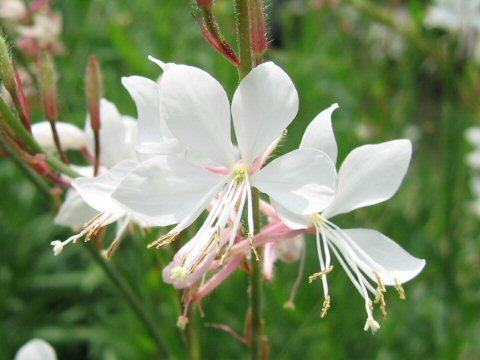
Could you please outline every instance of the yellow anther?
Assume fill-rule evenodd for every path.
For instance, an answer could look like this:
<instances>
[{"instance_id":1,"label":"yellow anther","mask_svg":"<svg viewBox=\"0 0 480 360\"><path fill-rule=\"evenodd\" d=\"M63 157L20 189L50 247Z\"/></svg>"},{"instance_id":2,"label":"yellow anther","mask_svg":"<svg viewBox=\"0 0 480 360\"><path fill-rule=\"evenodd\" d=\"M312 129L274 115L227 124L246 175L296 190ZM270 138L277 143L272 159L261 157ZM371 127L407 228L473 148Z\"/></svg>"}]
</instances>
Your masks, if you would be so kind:
<instances>
[{"instance_id":1,"label":"yellow anther","mask_svg":"<svg viewBox=\"0 0 480 360\"><path fill-rule=\"evenodd\" d=\"M323 271L315 273L314 274L309 276L309 283L311 283L321 277L328 274L329 273L333 270L333 266L332 265Z\"/></svg>"},{"instance_id":2,"label":"yellow anther","mask_svg":"<svg viewBox=\"0 0 480 360\"><path fill-rule=\"evenodd\" d=\"M248 233L248 237L251 248L255 256L256 260L256 261L260 261L260 259L253 242L253 238L250 233L249 235Z\"/></svg>"},{"instance_id":3,"label":"yellow anther","mask_svg":"<svg viewBox=\"0 0 480 360\"><path fill-rule=\"evenodd\" d=\"M323 304L320 316L322 317L320 318L325 318L331 305L330 302L330 296L327 296L323 303Z\"/></svg>"},{"instance_id":4,"label":"yellow anther","mask_svg":"<svg viewBox=\"0 0 480 360\"><path fill-rule=\"evenodd\" d=\"M377 279L377 283L378 285L375 298L374 303L379 304L380 304L380 308L382 313L383 319L386 319L387 316L386 303L385 299L384 294L386 291L386 289L381 278L379 274L375 272L375 275Z\"/></svg>"},{"instance_id":5,"label":"yellow anther","mask_svg":"<svg viewBox=\"0 0 480 360\"><path fill-rule=\"evenodd\" d=\"M153 247L157 248L158 249L177 240L179 233L173 233L171 234L166 234L162 236L161 236L156 240L147 245L148 250L149 249Z\"/></svg>"},{"instance_id":6,"label":"yellow anther","mask_svg":"<svg viewBox=\"0 0 480 360\"><path fill-rule=\"evenodd\" d=\"M400 299L404 300L405 298L406 300L406 295L405 291L399 282L398 279L395 278L395 287L397 291L399 294Z\"/></svg>"},{"instance_id":7,"label":"yellow anther","mask_svg":"<svg viewBox=\"0 0 480 360\"><path fill-rule=\"evenodd\" d=\"M225 251L225 253L221 256L220 261L220 266L222 266L225 260L229 255L230 251L232 247L230 246L229 245Z\"/></svg>"}]
</instances>

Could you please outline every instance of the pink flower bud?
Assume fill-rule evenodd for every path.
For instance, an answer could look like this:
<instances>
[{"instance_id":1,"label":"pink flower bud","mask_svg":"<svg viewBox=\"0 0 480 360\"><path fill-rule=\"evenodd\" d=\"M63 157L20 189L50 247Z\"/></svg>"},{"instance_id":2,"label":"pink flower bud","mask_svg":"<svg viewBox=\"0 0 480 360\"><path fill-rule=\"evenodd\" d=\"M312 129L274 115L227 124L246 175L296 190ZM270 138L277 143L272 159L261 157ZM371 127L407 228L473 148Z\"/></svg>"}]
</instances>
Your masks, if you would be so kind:
<instances>
[{"instance_id":1,"label":"pink flower bud","mask_svg":"<svg viewBox=\"0 0 480 360\"><path fill-rule=\"evenodd\" d=\"M91 55L89 59L87 70L86 79L86 84L88 107L90 115L91 122L91 126L94 131L98 131L101 125L100 122L100 101L102 97L102 76L100 66L98 61L95 55Z\"/></svg>"},{"instance_id":2,"label":"pink flower bud","mask_svg":"<svg viewBox=\"0 0 480 360\"><path fill-rule=\"evenodd\" d=\"M40 59L40 81L42 93L45 114L47 118L50 122L55 122L58 117L57 92L57 75L53 59L50 54L44 52Z\"/></svg>"},{"instance_id":3,"label":"pink flower bud","mask_svg":"<svg viewBox=\"0 0 480 360\"><path fill-rule=\"evenodd\" d=\"M212 6L213 2L213 0L197 0L197 3L198 7L202 9Z\"/></svg>"}]
</instances>

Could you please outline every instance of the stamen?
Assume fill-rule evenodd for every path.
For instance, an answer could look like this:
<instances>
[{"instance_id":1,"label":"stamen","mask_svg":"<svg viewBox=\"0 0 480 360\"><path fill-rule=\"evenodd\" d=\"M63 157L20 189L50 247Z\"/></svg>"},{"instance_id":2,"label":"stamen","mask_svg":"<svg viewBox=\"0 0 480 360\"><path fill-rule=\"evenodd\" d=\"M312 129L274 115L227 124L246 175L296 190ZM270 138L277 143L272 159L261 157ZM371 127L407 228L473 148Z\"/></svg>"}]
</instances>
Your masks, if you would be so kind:
<instances>
[{"instance_id":1,"label":"stamen","mask_svg":"<svg viewBox=\"0 0 480 360\"><path fill-rule=\"evenodd\" d=\"M376 272L375 271L375 275L377 278L377 284L378 282L377 292L375 298L374 303L379 304L380 304L380 308L382 313L383 319L386 319L387 315L386 304L384 293L386 293L386 289L381 279L380 275Z\"/></svg>"},{"instance_id":2,"label":"stamen","mask_svg":"<svg viewBox=\"0 0 480 360\"><path fill-rule=\"evenodd\" d=\"M221 257L220 262L220 266L222 266L226 258L230 255L230 250L233 248L230 246L229 245L225 251L225 252Z\"/></svg>"},{"instance_id":3,"label":"stamen","mask_svg":"<svg viewBox=\"0 0 480 360\"><path fill-rule=\"evenodd\" d=\"M330 265L328 268L323 271L315 273L314 274L309 276L309 283L311 283L321 277L328 274L329 273L333 270L333 265Z\"/></svg>"},{"instance_id":4,"label":"stamen","mask_svg":"<svg viewBox=\"0 0 480 360\"><path fill-rule=\"evenodd\" d=\"M398 279L395 278L395 287L399 294L400 299L404 300L406 299L406 295L405 291L402 286L399 282Z\"/></svg>"},{"instance_id":5,"label":"stamen","mask_svg":"<svg viewBox=\"0 0 480 360\"><path fill-rule=\"evenodd\" d=\"M286 309L289 309L294 310L295 308L295 299L300 285L304 275L304 272L306 256L305 244L304 243L301 249L301 256L300 261L299 270L288 301L282 306Z\"/></svg>"},{"instance_id":6,"label":"stamen","mask_svg":"<svg viewBox=\"0 0 480 360\"><path fill-rule=\"evenodd\" d=\"M148 250L149 249L155 247L155 249L158 249L173 242L178 239L178 235L181 233L178 232L174 233L169 233L159 237L158 239L154 241L147 245Z\"/></svg>"},{"instance_id":7,"label":"stamen","mask_svg":"<svg viewBox=\"0 0 480 360\"><path fill-rule=\"evenodd\" d=\"M321 318L325 318L327 314L330 307L330 296L327 296L323 303L321 314Z\"/></svg>"},{"instance_id":8,"label":"stamen","mask_svg":"<svg viewBox=\"0 0 480 360\"><path fill-rule=\"evenodd\" d=\"M253 238L251 234L249 233L248 232L247 236L252 250L255 256L256 260L256 261L260 261L260 259L253 242Z\"/></svg>"},{"instance_id":9,"label":"stamen","mask_svg":"<svg viewBox=\"0 0 480 360\"><path fill-rule=\"evenodd\" d=\"M210 247L217 238L217 232L215 232L212 236L207 244L204 249L201 255L197 260L191 267L189 271L190 274L194 272L197 267L202 263L204 259L208 256Z\"/></svg>"},{"instance_id":10,"label":"stamen","mask_svg":"<svg viewBox=\"0 0 480 360\"><path fill-rule=\"evenodd\" d=\"M98 217L96 221L92 222L91 221L89 226L93 226L87 233L85 237L85 242L89 241L91 238L96 236L100 230L104 227L106 222L112 218L112 214L108 214L108 216L107 217L102 219ZM102 213L103 216L106 213Z\"/></svg>"}]
</instances>

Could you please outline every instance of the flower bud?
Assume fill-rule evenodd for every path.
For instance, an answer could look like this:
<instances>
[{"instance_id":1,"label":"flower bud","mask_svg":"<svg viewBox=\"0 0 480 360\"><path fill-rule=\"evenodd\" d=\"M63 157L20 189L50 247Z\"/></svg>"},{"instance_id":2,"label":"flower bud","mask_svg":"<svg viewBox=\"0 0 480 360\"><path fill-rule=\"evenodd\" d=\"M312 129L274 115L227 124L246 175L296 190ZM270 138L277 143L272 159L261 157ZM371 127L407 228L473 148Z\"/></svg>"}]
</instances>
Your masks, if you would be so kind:
<instances>
[{"instance_id":1,"label":"flower bud","mask_svg":"<svg viewBox=\"0 0 480 360\"><path fill-rule=\"evenodd\" d=\"M16 86L15 75L12 62L11 57L7 43L5 39L1 33L0 36L0 79L3 80L5 87L11 95L16 93Z\"/></svg>"},{"instance_id":2,"label":"flower bud","mask_svg":"<svg viewBox=\"0 0 480 360\"><path fill-rule=\"evenodd\" d=\"M197 0L197 3L198 7L202 9L212 6L213 2L213 0Z\"/></svg>"},{"instance_id":3,"label":"flower bud","mask_svg":"<svg viewBox=\"0 0 480 360\"><path fill-rule=\"evenodd\" d=\"M253 0L250 13L251 31L251 46L253 51L256 55L261 57L267 48L267 44L265 24L264 8L263 7L262 0Z\"/></svg>"},{"instance_id":4,"label":"flower bud","mask_svg":"<svg viewBox=\"0 0 480 360\"><path fill-rule=\"evenodd\" d=\"M42 93L45 114L47 118L50 122L55 122L58 117L57 92L57 78L58 78L53 59L49 53L45 52L41 55L40 62L40 82Z\"/></svg>"},{"instance_id":5,"label":"flower bud","mask_svg":"<svg viewBox=\"0 0 480 360\"><path fill-rule=\"evenodd\" d=\"M102 76L100 66L95 55L90 56L87 69L86 80L87 99L90 116L91 126L94 132L100 130L100 101L102 97Z\"/></svg>"},{"instance_id":6,"label":"flower bud","mask_svg":"<svg viewBox=\"0 0 480 360\"><path fill-rule=\"evenodd\" d=\"M94 175L98 174L100 158L100 128L101 124L100 113L100 105L103 91L102 86L102 76L100 66L95 55L90 56L87 68L86 81L87 99L91 125L94 135L95 158L94 161Z\"/></svg>"}]
</instances>

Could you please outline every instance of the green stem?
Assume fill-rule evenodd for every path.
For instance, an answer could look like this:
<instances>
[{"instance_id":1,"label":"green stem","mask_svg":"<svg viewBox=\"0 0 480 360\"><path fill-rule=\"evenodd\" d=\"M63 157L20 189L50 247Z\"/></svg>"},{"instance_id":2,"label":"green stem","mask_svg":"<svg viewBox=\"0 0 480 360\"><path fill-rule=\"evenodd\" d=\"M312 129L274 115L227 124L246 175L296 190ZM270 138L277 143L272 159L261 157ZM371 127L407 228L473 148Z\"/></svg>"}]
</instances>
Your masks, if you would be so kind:
<instances>
[{"instance_id":1,"label":"green stem","mask_svg":"<svg viewBox=\"0 0 480 360\"><path fill-rule=\"evenodd\" d=\"M89 254L96 263L101 267L103 271L128 303L133 311L137 314L138 318L143 322L156 344L162 359L170 358L166 345L160 334L160 332L156 326L156 325L149 315L143 307L141 302L127 283L93 246L87 243L85 247Z\"/></svg>"},{"instance_id":2,"label":"green stem","mask_svg":"<svg viewBox=\"0 0 480 360\"><path fill-rule=\"evenodd\" d=\"M51 194L50 189L48 185L45 180L28 165L24 162L21 159L17 154L10 146L1 134L0 131L0 144L7 152L12 160L15 164L27 177L37 188L39 191L49 198L51 198Z\"/></svg>"},{"instance_id":3,"label":"green stem","mask_svg":"<svg viewBox=\"0 0 480 360\"><path fill-rule=\"evenodd\" d=\"M250 31L249 8L249 4L248 0L235 0L235 5L237 20L236 18L237 26L237 41L239 49L239 55L241 63L238 69L239 76L240 80L244 78L251 70L253 68L251 42Z\"/></svg>"},{"instance_id":4,"label":"green stem","mask_svg":"<svg viewBox=\"0 0 480 360\"><path fill-rule=\"evenodd\" d=\"M46 150L37 142L29 131L25 128L21 122L12 112L7 105L4 100L0 96L0 113L2 113L4 118L8 125L13 131L16 137L21 139L30 149L36 153L41 153L45 155L48 164L53 168L62 173L71 177L77 177L80 175L71 169L59 159L46 152Z\"/></svg>"},{"instance_id":5,"label":"green stem","mask_svg":"<svg viewBox=\"0 0 480 360\"><path fill-rule=\"evenodd\" d=\"M195 312L195 305L191 305L188 312L188 317L189 321L186 327L185 332L186 342L190 360L201 360L200 342L198 328L198 316Z\"/></svg>"},{"instance_id":6,"label":"green stem","mask_svg":"<svg viewBox=\"0 0 480 360\"><path fill-rule=\"evenodd\" d=\"M251 261L252 272L250 276L250 297L251 331L251 360L258 360L262 359L263 330L262 307L262 285L263 275L260 261L252 254ZM253 67L253 55L251 45L251 29L249 13L251 4L249 0L236 0L235 4L237 15L237 39L239 50L239 55L241 63L238 69L240 81L249 73ZM252 195L254 223L254 233L260 232L261 226L261 221L259 209L259 194L257 189L252 189Z\"/></svg>"}]
</instances>

